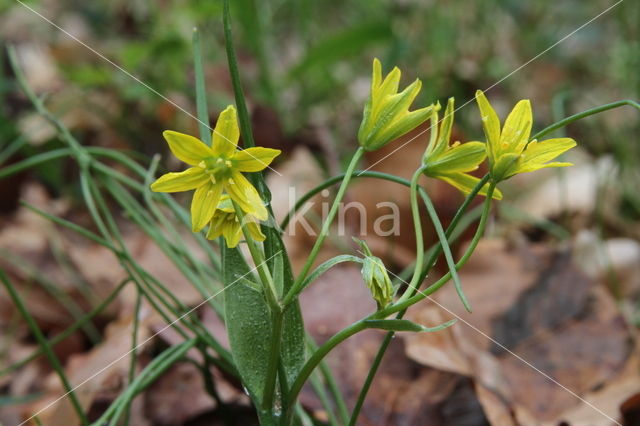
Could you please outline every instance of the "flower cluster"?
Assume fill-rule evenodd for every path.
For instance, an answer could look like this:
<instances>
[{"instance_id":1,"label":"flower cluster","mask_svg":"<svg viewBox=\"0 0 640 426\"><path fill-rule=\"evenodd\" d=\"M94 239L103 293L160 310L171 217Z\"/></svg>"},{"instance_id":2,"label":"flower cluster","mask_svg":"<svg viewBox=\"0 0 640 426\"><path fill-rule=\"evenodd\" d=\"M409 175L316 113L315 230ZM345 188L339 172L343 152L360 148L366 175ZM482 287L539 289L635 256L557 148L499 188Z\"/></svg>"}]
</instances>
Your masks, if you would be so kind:
<instances>
[{"instance_id":1,"label":"flower cluster","mask_svg":"<svg viewBox=\"0 0 640 426\"><path fill-rule=\"evenodd\" d=\"M167 173L156 180L151 186L152 190L158 192L175 192L195 190L191 205L192 230L197 233L209 223L210 227L208 236L212 238L223 235L231 248L238 244L241 234L240 222L235 217L234 203L244 212L249 234L258 241L265 240L255 222L268 219L268 212L257 191L242 172L257 172L266 168L280 152L279 150L260 147L237 150L239 131L236 112L234 106L228 106L220 115L213 133L211 147L194 137L173 131L165 131L163 135L167 142L171 151L178 159L191 166L184 171L176 173Z\"/></svg>"},{"instance_id":2,"label":"flower cluster","mask_svg":"<svg viewBox=\"0 0 640 426\"><path fill-rule=\"evenodd\" d=\"M466 194L470 193L480 180L470 174L488 157L490 177L495 184L517 174L534 171L542 168L568 166L572 163L551 161L574 146L576 142L570 138L555 138L542 141L529 140L533 121L530 100L520 100L508 116L502 127L495 111L491 106L481 90L475 94L480 111L486 142L475 141L464 143L456 142L450 144L454 115L454 99L450 97L438 130L440 104L431 105L414 111L408 110L420 91L422 83L418 79L398 93L401 72L396 66L383 80L380 60L374 58L370 97L364 107L363 119L358 134L359 143L366 151L373 151L416 128L427 120L431 120L431 137L421 163L424 175L444 180ZM496 189L493 193L493 198L502 199L502 193ZM479 194L486 195L488 188L488 183L480 189Z\"/></svg>"}]
</instances>

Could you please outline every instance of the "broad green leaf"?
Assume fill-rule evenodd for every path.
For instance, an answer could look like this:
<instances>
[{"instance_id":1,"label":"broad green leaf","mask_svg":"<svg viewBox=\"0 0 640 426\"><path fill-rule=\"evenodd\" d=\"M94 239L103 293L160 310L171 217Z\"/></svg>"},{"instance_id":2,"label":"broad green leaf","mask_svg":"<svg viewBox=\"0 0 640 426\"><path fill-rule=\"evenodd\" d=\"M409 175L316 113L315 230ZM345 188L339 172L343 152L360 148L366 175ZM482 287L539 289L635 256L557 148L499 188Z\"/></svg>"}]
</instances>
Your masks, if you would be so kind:
<instances>
[{"instance_id":1,"label":"broad green leaf","mask_svg":"<svg viewBox=\"0 0 640 426\"><path fill-rule=\"evenodd\" d=\"M222 244L223 256L223 264L225 321L234 362L244 385L255 403L259 404L262 398L266 377L271 330L269 318L269 310L263 294L246 285L242 280L247 279L251 280L250 270L241 253L237 248L231 249Z\"/></svg>"},{"instance_id":2,"label":"broad green leaf","mask_svg":"<svg viewBox=\"0 0 640 426\"><path fill-rule=\"evenodd\" d=\"M285 371L288 385L290 386L305 362L305 330L298 300L293 301L284 315L282 335L281 350L282 363ZM286 294L292 285L294 280L289 259L277 228L263 225L263 232L267 237L264 247L270 270L275 272L272 276L282 282L275 282L276 287Z\"/></svg>"}]
</instances>

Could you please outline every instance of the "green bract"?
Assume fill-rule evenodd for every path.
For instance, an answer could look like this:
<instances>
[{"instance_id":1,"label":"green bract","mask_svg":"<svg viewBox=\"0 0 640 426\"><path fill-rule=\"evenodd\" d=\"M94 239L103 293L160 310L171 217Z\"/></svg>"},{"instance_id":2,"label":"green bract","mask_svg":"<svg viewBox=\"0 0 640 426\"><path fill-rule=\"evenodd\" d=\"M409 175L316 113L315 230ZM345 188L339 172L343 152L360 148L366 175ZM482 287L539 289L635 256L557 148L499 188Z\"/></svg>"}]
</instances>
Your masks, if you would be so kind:
<instances>
[{"instance_id":1,"label":"green bract","mask_svg":"<svg viewBox=\"0 0 640 426\"><path fill-rule=\"evenodd\" d=\"M396 66L382 81L381 62L376 58L373 62L373 72L370 96L364 107L363 119L358 134L359 143L366 151L373 151L378 149L395 139L414 129L428 119L433 109L433 105L410 112L409 108L421 89L421 81L417 79L402 91L398 93L401 72Z\"/></svg>"},{"instance_id":2,"label":"green bract","mask_svg":"<svg viewBox=\"0 0 640 426\"><path fill-rule=\"evenodd\" d=\"M529 143L529 138L533 122L531 105L529 100L520 100L510 112L501 130L499 118L482 91L478 90L475 95L482 117L482 123L487 141L487 151L491 176L495 183L504 180L516 174L534 171L543 168L569 166L573 163L563 162L549 162L566 151L574 147L576 143L572 138L556 138L538 142L534 140Z\"/></svg>"},{"instance_id":3,"label":"green bract","mask_svg":"<svg viewBox=\"0 0 640 426\"><path fill-rule=\"evenodd\" d=\"M484 142L468 142L463 144L456 142L451 145L449 144L454 118L454 98L449 98L439 131L437 127L440 105L437 104L431 117L431 135L429 143L423 157L423 172L428 176L444 180L466 194L470 193L479 181L477 177L468 174L468 172L476 170L486 157L486 148ZM493 198L502 199L502 194L497 189L493 194ZM485 184L478 194L485 195L489 186Z\"/></svg>"}]
</instances>

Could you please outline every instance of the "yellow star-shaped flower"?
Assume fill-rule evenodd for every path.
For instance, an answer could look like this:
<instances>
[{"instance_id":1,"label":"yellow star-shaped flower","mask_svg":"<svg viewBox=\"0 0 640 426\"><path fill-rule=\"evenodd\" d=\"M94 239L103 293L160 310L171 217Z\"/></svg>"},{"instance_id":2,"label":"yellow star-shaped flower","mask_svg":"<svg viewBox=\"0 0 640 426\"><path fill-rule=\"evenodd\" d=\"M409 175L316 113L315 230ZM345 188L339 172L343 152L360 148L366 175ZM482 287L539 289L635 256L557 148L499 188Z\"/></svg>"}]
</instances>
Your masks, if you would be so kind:
<instances>
[{"instance_id":1,"label":"yellow star-shaped flower","mask_svg":"<svg viewBox=\"0 0 640 426\"><path fill-rule=\"evenodd\" d=\"M576 142L570 138L554 138L539 142L535 140L529 142L533 119L531 105L529 100L522 100L518 102L508 116L501 130L499 118L482 91L476 91L476 98L482 118L483 127L487 141L487 152L492 179L497 182L507 179L515 174L529 172L548 167L563 167L573 165L566 162L549 162L575 146Z\"/></svg>"},{"instance_id":2,"label":"yellow star-shaped flower","mask_svg":"<svg viewBox=\"0 0 640 426\"><path fill-rule=\"evenodd\" d=\"M229 248L233 248L237 246L243 234L241 224L237 216L229 196L223 195L211 220L209 229L207 235L207 239L214 239L221 236L225 238L226 243ZM261 231L256 221L251 215L247 214L244 218L246 230L254 241L264 241L266 237Z\"/></svg>"},{"instance_id":3,"label":"yellow star-shaped flower","mask_svg":"<svg viewBox=\"0 0 640 426\"><path fill-rule=\"evenodd\" d=\"M423 158L423 170L426 175L435 178L441 179L455 187L465 194L469 194L481 179L468 174L471 171L476 170L486 157L486 144L482 142L470 142L464 143L456 142L450 145L450 141L454 118L454 98L449 98L439 131L437 127L440 104L437 105L431 119L431 137ZM489 186L485 184L478 193L485 196ZM502 199L502 194L496 189L493 194L493 198Z\"/></svg>"},{"instance_id":4,"label":"yellow star-shaped flower","mask_svg":"<svg viewBox=\"0 0 640 426\"><path fill-rule=\"evenodd\" d=\"M401 71L396 67L382 80L381 63L376 57L373 62L373 71L370 96L364 108L363 118L358 134L359 143L367 151L377 150L391 141L414 129L428 119L434 106L430 106L413 111L408 110L421 89L421 81L417 79L398 94Z\"/></svg>"},{"instance_id":5,"label":"yellow star-shaped flower","mask_svg":"<svg viewBox=\"0 0 640 426\"><path fill-rule=\"evenodd\" d=\"M212 146L210 147L195 137L173 131L165 131L163 135L167 142L172 153L179 159L192 167L178 173L168 173L162 176L151 185L151 189L156 192L175 192L195 190L191 205L192 227L194 232L200 231L212 218L224 191L244 212L253 216L259 220L267 220L268 213L257 191L241 172L256 172L265 169L281 151L274 149L258 147L236 150L239 137L239 131L235 107L229 106L220 114L212 136Z\"/></svg>"}]
</instances>

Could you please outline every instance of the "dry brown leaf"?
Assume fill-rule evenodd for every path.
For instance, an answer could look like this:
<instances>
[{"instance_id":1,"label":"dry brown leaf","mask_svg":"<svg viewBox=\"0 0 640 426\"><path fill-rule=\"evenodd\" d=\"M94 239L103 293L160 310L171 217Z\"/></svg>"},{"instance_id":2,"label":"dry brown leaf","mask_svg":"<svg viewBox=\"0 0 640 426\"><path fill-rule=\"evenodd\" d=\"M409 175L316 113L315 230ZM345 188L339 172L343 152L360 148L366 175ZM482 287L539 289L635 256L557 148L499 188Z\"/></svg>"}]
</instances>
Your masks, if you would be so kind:
<instances>
[{"instance_id":1,"label":"dry brown leaf","mask_svg":"<svg viewBox=\"0 0 640 426\"><path fill-rule=\"evenodd\" d=\"M460 323L442 332L405 335L408 356L421 363L437 368L445 368L474 378L483 389L478 392L488 416L493 419L505 416L505 405L516 414L518 424L537 424L544 421L560 421L564 413L581 405L579 400L524 362L528 362L581 396L599 387L606 388L611 380L618 376L630 358L631 347L629 330L610 295L601 286L573 266L570 252L555 250L540 246L513 248L500 241L484 240L462 273L461 280L475 313L469 315L463 309L452 286L448 284L432 298L446 310L440 318L433 312L443 308L428 302L410 312L410 319L431 327L433 319L444 319L453 314L470 324ZM592 419L599 419L602 415L591 409ZM447 357L465 361L447 362ZM518 359L511 352L523 359Z\"/></svg>"}]
</instances>

